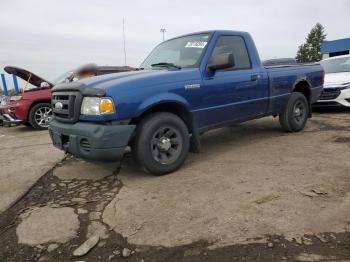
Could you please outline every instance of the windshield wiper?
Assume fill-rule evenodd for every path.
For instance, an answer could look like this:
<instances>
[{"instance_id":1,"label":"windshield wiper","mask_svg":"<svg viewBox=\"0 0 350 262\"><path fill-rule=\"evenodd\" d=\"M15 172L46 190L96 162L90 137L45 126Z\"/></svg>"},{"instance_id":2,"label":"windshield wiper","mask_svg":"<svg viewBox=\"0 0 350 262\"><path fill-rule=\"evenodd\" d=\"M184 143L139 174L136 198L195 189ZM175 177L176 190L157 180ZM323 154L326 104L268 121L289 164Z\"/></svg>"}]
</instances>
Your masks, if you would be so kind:
<instances>
[{"instance_id":1,"label":"windshield wiper","mask_svg":"<svg viewBox=\"0 0 350 262\"><path fill-rule=\"evenodd\" d=\"M181 69L181 67L176 65L172 63L162 62L159 63L151 64L152 67L166 67L170 68L168 67L179 69Z\"/></svg>"}]
</instances>

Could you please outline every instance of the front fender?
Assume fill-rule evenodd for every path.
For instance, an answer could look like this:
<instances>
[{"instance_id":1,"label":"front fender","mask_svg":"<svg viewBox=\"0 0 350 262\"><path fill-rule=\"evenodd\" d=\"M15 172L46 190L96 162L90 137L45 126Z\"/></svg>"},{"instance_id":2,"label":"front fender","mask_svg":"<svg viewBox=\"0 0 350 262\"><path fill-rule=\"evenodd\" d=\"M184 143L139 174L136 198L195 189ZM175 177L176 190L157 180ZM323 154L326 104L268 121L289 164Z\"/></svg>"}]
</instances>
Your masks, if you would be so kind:
<instances>
[{"instance_id":1,"label":"front fender","mask_svg":"<svg viewBox=\"0 0 350 262\"><path fill-rule=\"evenodd\" d=\"M150 97L148 98L139 105L136 111L137 116L139 116L152 107L165 103L175 103L184 107L189 111L190 106L189 105L188 101L183 97L173 93L162 93Z\"/></svg>"}]
</instances>

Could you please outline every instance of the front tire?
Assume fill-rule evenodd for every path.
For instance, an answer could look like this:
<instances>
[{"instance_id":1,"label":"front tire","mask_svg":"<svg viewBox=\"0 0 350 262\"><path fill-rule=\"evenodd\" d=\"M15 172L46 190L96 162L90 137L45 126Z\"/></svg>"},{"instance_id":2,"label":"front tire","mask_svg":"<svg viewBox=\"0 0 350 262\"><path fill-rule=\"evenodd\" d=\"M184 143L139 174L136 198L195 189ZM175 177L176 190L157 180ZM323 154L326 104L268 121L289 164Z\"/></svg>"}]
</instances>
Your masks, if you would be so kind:
<instances>
[{"instance_id":1,"label":"front tire","mask_svg":"<svg viewBox=\"0 0 350 262\"><path fill-rule=\"evenodd\" d=\"M50 103L38 103L32 107L29 113L29 122L32 127L39 130L43 130L48 129L49 123L51 121L52 115L52 108Z\"/></svg>"},{"instance_id":2,"label":"front tire","mask_svg":"<svg viewBox=\"0 0 350 262\"><path fill-rule=\"evenodd\" d=\"M309 106L308 102L306 98L302 93L298 92L293 92L290 97L284 112L279 115L279 121L281 126L285 131L290 132L298 132L304 129L309 115Z\"/></svg>"},{"instance_id":3,"label":"front tire","mask_svg":"<svg viewBox=\"0 0 350 262\"><path fill-rule=\"evenodd\" d=\"M155 113L150 115L145 118L138 124L136 134L132 148L132 152L135 159L145 170L155 175L164 175L176 171L183 163L187 157L189 150L189 134L188 129L182 119L175 115L170 113L163 112L161 113Z\"/></svg>"}]
</instances>

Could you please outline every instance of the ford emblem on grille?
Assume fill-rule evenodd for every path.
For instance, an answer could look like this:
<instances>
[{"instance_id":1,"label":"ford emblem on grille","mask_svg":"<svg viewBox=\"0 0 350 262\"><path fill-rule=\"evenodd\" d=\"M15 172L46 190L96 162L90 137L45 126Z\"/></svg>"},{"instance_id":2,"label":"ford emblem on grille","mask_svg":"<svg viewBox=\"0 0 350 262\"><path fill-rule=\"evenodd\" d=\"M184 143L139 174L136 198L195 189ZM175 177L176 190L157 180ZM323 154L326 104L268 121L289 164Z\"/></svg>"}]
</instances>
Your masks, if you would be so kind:
<instances>
[{"instance_id":1,"label":"ford emblem on grille","mask_svg":"<svg viewBox=\"0 0 350 262\"><path fill-rule=\"evenodd\" d=\"M64 109L63 108L63 104L61 102L57 102L56 104L55 102L55 109L60 110Z\"/></svg>"}]
</instances>

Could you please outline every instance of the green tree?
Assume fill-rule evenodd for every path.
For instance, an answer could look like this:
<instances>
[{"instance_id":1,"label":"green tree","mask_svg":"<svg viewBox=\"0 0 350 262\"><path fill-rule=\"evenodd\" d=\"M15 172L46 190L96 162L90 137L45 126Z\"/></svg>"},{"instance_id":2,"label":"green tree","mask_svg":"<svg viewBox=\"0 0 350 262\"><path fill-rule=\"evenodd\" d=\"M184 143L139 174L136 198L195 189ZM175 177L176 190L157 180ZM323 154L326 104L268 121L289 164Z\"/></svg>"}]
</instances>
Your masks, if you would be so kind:
<instances>
[{"instance_id":1,"label":"green tree","mask_svg":"<svg viewBox=\"0 0 350 262\"><path fill-rule=\"evenodd\" d=\"M306 39L306 41L304 44L300 45L296 56L296 60L301 63L314 62L320 61L322 58L322 56L320 52L320 48L321 44L326 38L326 36L324 28L320 23L317 23L311 30Z\"/></svg>"}]
</instances>

